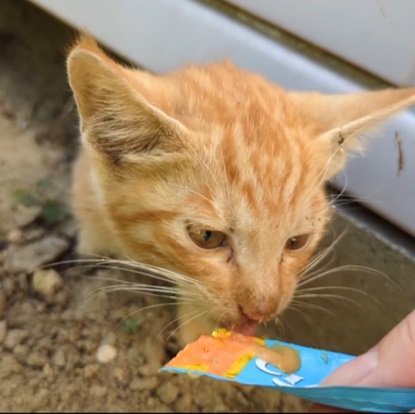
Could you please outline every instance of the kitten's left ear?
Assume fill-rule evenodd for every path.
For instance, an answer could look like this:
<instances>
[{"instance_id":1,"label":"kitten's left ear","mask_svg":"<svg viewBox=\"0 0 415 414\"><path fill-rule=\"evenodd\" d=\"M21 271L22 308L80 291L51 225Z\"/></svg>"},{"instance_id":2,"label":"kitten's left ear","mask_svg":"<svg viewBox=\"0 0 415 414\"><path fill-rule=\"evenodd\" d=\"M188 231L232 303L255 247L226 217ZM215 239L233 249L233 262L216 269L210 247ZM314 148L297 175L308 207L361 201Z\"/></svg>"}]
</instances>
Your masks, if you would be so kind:
<instances>
[{"instance_id":1,"label":"kitten's left ear","mask_svg":"<svg viewBox=\"0 0 415 414\"><path fill-rule=\"evenodd\" d=\"M115 164L120 164L126 161L140 160L141 166L145 161L146 165L168 159L175 159L177 153L182 152L187 130L181 123L167 114L145 99L134 86L129 71L111 59L90 38L82 38L70 52L67 60L69 82L74 94L81 120L84 143L93 148L97 154ZM151 88L156 82L151 74L141 73L140 78L144 87Z\"/></svg>"},{"instance_id":2,"label":"kitten's left ear","mask_svg":"<svg viewBox=\"0 0 415 414\"><path fill-rule=\"evenodd\" d=\"M318 93L289 93L290 97L307 123L312 125L319 135L318 139L329 144L330 152L330 162L327 174L327 180L343 168L347 159L347 152L362 150L361 135L366 132L372 132L379 124L408 107L415 104L415 88L411 88L390 89L375 91L345 94L326 95Z\"/></svg>"}]
</instances>

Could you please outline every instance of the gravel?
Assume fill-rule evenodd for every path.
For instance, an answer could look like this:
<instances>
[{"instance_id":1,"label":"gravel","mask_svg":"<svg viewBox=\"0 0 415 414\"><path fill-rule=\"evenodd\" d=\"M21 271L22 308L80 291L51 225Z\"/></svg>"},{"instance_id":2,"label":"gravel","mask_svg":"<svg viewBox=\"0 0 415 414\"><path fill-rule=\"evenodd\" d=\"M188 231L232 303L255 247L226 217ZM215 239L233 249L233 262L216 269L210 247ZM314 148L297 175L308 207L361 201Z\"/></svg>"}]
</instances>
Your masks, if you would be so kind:
<instances>
[{"instance_id":1,"label":"gravel","mask_svg":"<svg viewBox=\"0 0 415 414\"><path fill-rule=\"evenodd\" d=\"M14 246L10 250L9 256L6 259L6 270L12 273L16 273L21 272L30 273L37 269L38 267L57 259L59 257L68 249L69 245L68 240L54 235L51 235L44 238L28 244L19 248Z\"/></svg>"}]
</instances>

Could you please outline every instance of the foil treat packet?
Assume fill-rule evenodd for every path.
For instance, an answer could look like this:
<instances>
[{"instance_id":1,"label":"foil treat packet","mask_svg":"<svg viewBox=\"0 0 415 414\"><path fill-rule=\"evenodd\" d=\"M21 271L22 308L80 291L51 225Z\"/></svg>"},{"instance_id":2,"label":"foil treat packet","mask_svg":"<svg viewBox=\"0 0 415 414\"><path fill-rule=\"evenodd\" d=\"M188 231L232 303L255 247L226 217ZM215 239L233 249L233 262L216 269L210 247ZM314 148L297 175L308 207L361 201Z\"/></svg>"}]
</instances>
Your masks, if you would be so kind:
<instances>
[{"instance_id":1,"label":"foil treat packet","mask_svg":"<svg viewBox=\"0 0 415 414\"><path fill-rule=\"evenodd\" d=\"M386 388L339 386L321 386L320 384L336 369L355 358L351 355L303 346L272 339L246 336L222 329L212 331L211 336L202 336L194 342L189 344L164 366L160 371L197 376L206 376L223 381L230 381L247 385L272 388L317 403L334 407L358 411L375 412L408 412L415 408L415 389L403 388Z\"/></svg>"}]
</instances>

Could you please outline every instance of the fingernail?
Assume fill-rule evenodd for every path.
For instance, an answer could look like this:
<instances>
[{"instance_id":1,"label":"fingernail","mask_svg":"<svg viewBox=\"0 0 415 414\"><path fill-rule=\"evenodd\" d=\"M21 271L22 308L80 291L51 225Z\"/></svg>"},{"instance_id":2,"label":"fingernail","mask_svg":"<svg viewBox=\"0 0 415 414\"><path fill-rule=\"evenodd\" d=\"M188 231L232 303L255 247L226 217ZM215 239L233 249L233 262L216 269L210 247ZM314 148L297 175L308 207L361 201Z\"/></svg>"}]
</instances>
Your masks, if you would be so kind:
<instances>
[{"instance_id":1,"label":"fingernail","mask_svg":"<svg viewBox=\"0 0 415 414\"><path fill-rule=\"evenodd\" d=\"M360 356L335 371L321 383L322 386L347 385L351 385L356 384L363 380L367 376L376 368L378 361L378 353L374 350Z\"/></svg>"}]
</instances>

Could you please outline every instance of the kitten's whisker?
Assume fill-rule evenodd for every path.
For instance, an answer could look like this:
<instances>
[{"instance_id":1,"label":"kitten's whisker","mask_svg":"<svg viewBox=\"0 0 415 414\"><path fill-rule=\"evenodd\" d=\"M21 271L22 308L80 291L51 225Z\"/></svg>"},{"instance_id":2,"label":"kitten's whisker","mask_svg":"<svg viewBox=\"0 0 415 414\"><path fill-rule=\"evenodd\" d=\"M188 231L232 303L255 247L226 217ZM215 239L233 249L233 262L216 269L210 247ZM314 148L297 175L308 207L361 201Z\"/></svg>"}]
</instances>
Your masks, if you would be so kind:
<instances>
[{"instance_id":1,"label":"kitten's whisker","mask_svg":"<svg viewBox=\"0 0 415 414\"><path fill-rule=\"evenodd\" d=\"M323 260L332 252L334 248L344 236L346 232L344 230L328 247L324 249L315 256L303 269L299 274L298 276L299 280L303 279L309 271L313 269L315 267Z\"/></svg>"},{"instance_id":2,"label":"kitten's whisker","mask_svg":"<svg viewBox=\"0 0 415 414\"><path fill-rule=\"evenodd\" d=\"M144 265L133 263L126 263L115 261L114 263L126 267L116 267L109 263L105 263L102 267L121 270L135 274L143 276L148 277L165 282L173 282L179 285L182 284L194 284L191 278L186 278L181 275L165 270L157 270L150 268L146 265Z\"/></svg>"},{"instance_id":3,"label":"kitten's whisker","mask_svg":"<svg viewBox=\"0 0 415 414\"><path fill-rule=\"evenodd\" d=\"M330 270L319 273L316 272L309 275L301 281L298 285L298 287L304 286L321 278L338 272L345 271L359 271L367 273L376 276L381 276L383 277L401 291L402 291L402 288L388 276L384 273L376 269L360 265L343 265L345 266L340 266Z\"/></svg>"},{"instance_id":4,"label":"kitten's whisker","mask_svg":"<svg viewBox=\"0 0 415 414\"><path fill-rule=\"evenodd\" d=\"M315 267L318 264L328 256L334 249L334 248L341 239L344 236L345 232L342 232L329 246L321 250L309 263L304 269L301 273L303 274Z\"/></svg>"},{"instance_id":5,"label":"kitten's whisker","mask_svg":"<svg viewBox=\"0 0 415 414\"><path fill-rule=\"evenodd\" d=\"M97 293L97 289L105 290L109 292L115 291L114 288L118 286L119 290L132 291L139 289L144 293L146 292L141 287L148 289L146 290L158 291L167 293L171 293L176 298L183 294L183 289L190 296L203 299L207 296L203 292L185 287L179 288L168 286L158 286L156 285L139 283L102 276L82 275L82 277L103 281L114 282L122 282L122 284L114 285L108 285L100 287L95 289L94 293Z\"/></svg>"},{"instance_id":6,"label":"kitten's whisker","mask_svg":"<svg viewBox=\"0 0 415 414\"><path fill-rule=\"evenodd\" d=\"M307 299L311 299L316 298L320 300L322 299L333 300L341 300L350 304L352 304L358 307L363 310L364 308L360 303L350 298L344 296L324 293L325 294L304 294L295 296L295 299L300 299L298 300Z\"/></svg>"},{"instance_id":7,"label":"kitten's whisker","mask_svg":"<svg viewBox=\"0 0 415 414\"><path fill-rule=\"evenodd\" d=\"M107 287L102 287L104 288L99 288L95 289L87 296L87 300L91 299L95 296L96 296L101 292L105 292L112 293L118 291L124 291L127 289L120 289L122 288L115 289L111 289ZM146 296L152 296L162 298L172 299L176 299L178 297L176 296L169 295L167 294L163 294L155 292L142 291L139 293L145 293Z\"/></svg>"},{"instance_id":8,"label":"kitten's whisker","mask_svg":"<svg viewBox=\"0 0 415 414\"><path fill-rule=\"evenodd\" d=\"M346 190L348 185L348 178L346 172L343 170L341 170L341 172L344 178L344 182L343 186L340 191L337 195L335 199L330 201L330 204L335 204L338 199L338 198L342 196Z\"/></svg>"},{"instance_id":9,"label":"kitten's whisker","mask_svg":"<svg viewBox=\"0 0 415 414\"><path fill-rule=\"evenodd\" d=\"M179 329L183 329L183 327L187 325L191 322L209 313L207 312L209 311L201 311L186 321L180 324L168 335L167 340L168 341Z\"/></svg>"},{"instance_id":10,"label":"kitten's whisker","mask_svg":"<svg viewBox=\"0 0 415 414\"><path fill-rule=\"evenodd\" d=\"M140 276L147 277L164 282L174 283L180 286L184 286L189 287L188 285L196 286L196 284L192 283L190 279L185 282L182 280L176 281L178 280L170 278L170 274L168 277L163 277L164 275L162 272L154 274L152 270L148 271L146 268L140 269L133 269L126 267L119 266L115 266L108 262L103 263L98 263L81 265L77 265L76 268L91 268L106 269L123 271L123 272L135 274ZM198 285L199 291L202 286ZM129 283L135 283L134 281ZM189 281L191 283L185 283Z\"/></svg>"},{"instance_id":11,"label":"kitten's whisker","mask_svg":"<svg viewBox=\"0 0 415 414\"><path fill-rule=\"evenodd\" d=\"M185 191L192 194L197 196L204 200L209 202L210 203L214 202L213 201L204 195L198 192L187 187L176 185L178 184L172 184L172 186L180 190Z\"/></svg>"},{"instance_id":12,"label":"kitten's whisker","mask_svg":"<svg viewBox=\"0 0 415 414\"><path fill-rule=\"evenodd\" d=\"M56 266L68 264L85 263L93 263L98 264L103 261L108 261L113 259L106 257L100 257L97 259L80 258L63 260L59 261L51 262L38 267L41 269Z\"/></svg>"},{"instance_id":13,"label":"kitten's whisker","mask_svg":"<svg viewBox=\"0 0 415 414\"><path fill-rule=\"evenodd\" d=\"M182 274L177 273L170 270L158 267L153 265L149 265L137 262L132 260L126 263L120 260L115 260L116 263L123 264L133 267L135 269L139 269L143 268L147 270L147 269L152 271L158 275L169 277L177 283L177 280L180 280L186 283L193 284L199 287L204 287L201 283L194 279L189 277Z\"/></svg>"},{"instance_id":14,"label":"kitten's whisker","mask_svg":"<svg viewBox=\"0 0 415 414\"><path fill-rule=\"evenodd\" d=\"M321 311L326 313L335 318L336 317L335 314L327 309L313 303L305 302L301 302L296 300L292 300L292 302L293 304L301 307L305 307L314 308Z\"/></svg>"},{"instance_id":15,"label":"kitten's whisker","mask_svg":"<svg viewBox=\"0 0 415 414\"><path fill-rule=\"evenodd\" d=\"M327 290L340 290L358 293L363 295L368 296L368 293L360 289L344 286L340 286L332 285L330 286L321 286L297 289L298 294L299 293L308 292L322 291Z\"/></svg>"},{"instance_id":16,"label":"kitten's whisker","mask_svg":"<svg viewBox=\"0 0 415 414\"><path fill-rule=\"evenodd\" d=\"M128 313L124 318L123 317L119 323L119 325L120 325L128 319L135 315L139 314L139 313L153 309L173 306L175 307L181 304L186 304L189 302L181 302L175 301L173 302L159 303L145 306Z\"/></svg>"},{"instance_id":17,"label":"kitten's whisker","mask_svg":"<svg viewBox=\"0 0 415 414\"><path fill-rule=\"evenodd\" d=\"M133 316L135 316L140 313L149 310L162 307L176 306L177 305L175 301L174 302L170 302L154 304L146 306L128 313L128 314L119 321L118 325L121 326L125 321L129 319Z\"/></svg>"},{"instance_id":18,"label":"kitten's whisker","mask_svg":"<svg viewBox=\"0 0 415 414\"><path fill-rule=\"evenodd\" d=\"M381 186L371 192L366 194L363 196L357 195L353 195L353 199L349 198L351 197L346 196L346 199L345 199L340 202L339 200L343 194L343 193L338 194L333 192L333 194L329 196L330 202L332 204L336 206L337 207L338 206L345 205L357 202L363 202L371 198L382 190L382 186Z\"/></svg>"},{"instance_id":19,"label":"kitten's whisker","mask_svg":"<svg viewBox=\"0 0 415 414\"><path fill-rule=\"evenodd\" d=\"M214 302L215 297L207 288L200 283L192 279L187 277L183 277L183 279L186 283L180 281L179 283L174 280L172 281L176 284L181 288L176 290L177 295L183 294L183 291L189 296L203 300L207 297ZM120 270L149 277L155 279L165 282L167 281L161 277L152 274L145 271L141 272L141 269L130 269L120 268ZM112 268L117 269L116 267L105 265L106 268ZM127 263L134 267L135 263ZM160 276L164 276L164 273L160 272ZM167 282L171 282L168 279Z\"/></svg>"},{"instance_id":20,"label":"kitten's whisker","mask_svg":"<svg viewBox=\"0 0 415 414\"><path fill-rule=\"evenodd\" d=\"M226 197L229 198L231 194L231 187L228 178L228 176L225 161L224 153L223 150L223 146L220 146L220 156L219 156L221 163L224 180L226 191Z\"/></svg>"},{"instance_id":21,"label":"kitten's whisker","mask_svg":"<svg viewBox=\"0 0 415 414\"><path fill-rule=\"evenodd\" d=\"M326 179L328 171L335 157L337 156L338 152L342 151L343 149L341 145L338 145L329 157L324 167L319 175L317 175L317 179L315 182L316 185L321 185ZM339 129L338 127L339 134L341 134L342 128L341 126Z\"/></svg>"},{"instance_id":22,"label":"kitten's whisker","mask_svg":"<svg viewBox=\"0 0 415 414\"><path fill-rule=\"evenodd\" d=\"M161 338L163 333L171 326L178 322L181 318L186 317L192 315L197 315L201 312L200 311L199 309L193 309L193 310L189 312L184 315L178 316L165 325L163 329L157 334L156 338L162 339ZM170 335L167 339L167 340L170 339Z\"/></svg>"},{"instance_id":23,"label":"kitten's whisker","mask_svg":"<svg viewBox=\"0 0 415 414\"><path fill-rule=\"evenodd\" d=\"M132 290L137 289L142 287L156 291L171 293L176 295L180 294L181 290L175 287L167 286L159 286L150 284L146 284L117 279L103 276L94 276L91 275L83 277L87 278L94 279L102 281L113 282L122 282L122 284L116 285L109 285L98 288L99 289L109 289L117 286L122 287L126 290ZM200 292L190 292L195 295ZM204 295L199 295L202 297Z\"/></svg>"},{"instance_id":24,"label":"kitten's whisker","mask_svg":"<svg viewBox=\"0 0 415 414\"><path fill-rule=\"evenodd\" d=\"M307 323L309 323L309 319L307 314L303 311L302 310L297 308L296 305L298 304L294 303L292 303L288 306L290 307L286 310L292 310L298 313L306 319Z\"/></svg>"},{"instance_id":25,"label":"kitten's whisker","mask_svg":"<svg viewBox=\"0 0 415 414\"><path fill-rule=\"evenodd\" d=\"M87 275L83 277L89 279L93 279L108 282L113 282L122 284L123 286L138 287L147 287L151 288L170 292L179 293L180 289L174 286L170 286L150 284L143 283L130 281L122 279L115 278L104 276ZM118 286L116 285L110 285L113 286Z\"/></svg>"},{"instance_id":26,"label":"kitten's whisker","mask_svg":"<svg viewBox=\"0 0 415 414\"><path fill-rule=\"evenodd\" d=\"M97 293L102 291L109 292L124 291L136 293L138 292L147 294L151 293L156 294L157 292L159 297L167 297L172 299L176 299L183 295L183 290L180 289L162 286L158 286L143 284L127 282L128 283L115 284L98 287L92 292ZM198 298L204 299L204 295L198 294L201 292L188 292L193 299ZM95 277L96 279L100 280L104 280L107 278Z\"/></svg>"},{"instance_id":27,"label":"kitten's whisker","mask_svg":"<svg viewBox=\"0 0 415 414\"><path fill-rule=\"evenodd\" d=\"M277 335L281 337L285 336L284 335L284 327L282 318L276 317L273 321L277 330Z\"/></svg>"},{"instance_id":28,"label":"kitten's whisker","mask_svg":"<svg viewBox=\"0 0 415 414\"><path fill-rule=\"evenodd\" d=\"M156 293L165 294L174 296L176 298L179 294L178 292L167 290L157 289L156 287L145 285L133 286L126 284L118 284L120 285L115 285L103 286L95 289L98 291L104 291L110 292L121 291L121 290L131 292Z\"/></svg>"},{"instance_id":29,"label":"kitten's whisker","mask_svg":"<svg viewBox=\"0 0 415 414\"><path fill-rule=\"evenodd\" d=\"M278 315L273 321L278 331L277 330L277 334L281 337L285 337L286 332L288 331L292 331L292 328L287 319L285 318L281 315Z\"/></svg>"},{"instance_id":30,"label":"kitten's whisker","mask_svg":"<svg viewBox=\"0 0 415 414\"><path fill-rule=\"evenodd\" d=\"M138 274L156 279L163 281L173 281L179 285L179 281L184 283L197 285L198 287L203 286L194 279L177 273L170 270L151 265L136 262L132 260L130 261L124 261L116 259L104 258L98 259L77 259L67 260L50 263L44 267L48 267L65 264L82 263L90 263L90 267L103 268L109 268L115 270L119 270L128 271L132 273L136 272ZM117 268L111 265L119 265L124 267Z\"/></svg>"},{"instance_id":31,"label":"kitten's whisker","mask_svg":"<svg viewBox=\"0 0 415 414\"><path fill-rule=\"evenodd\" d=\"M163 276L159 275L155 275L152 273L145 270L128 269L128 268L121 267L104 264L102 267L103 269L120 270L124 272L146 277L166 283L166 282L171 283L173 283L179 286L185 286L190 288L187 283L184 282L171 279L169 277L163 278Z\"/></svg>"}]
</instances>

